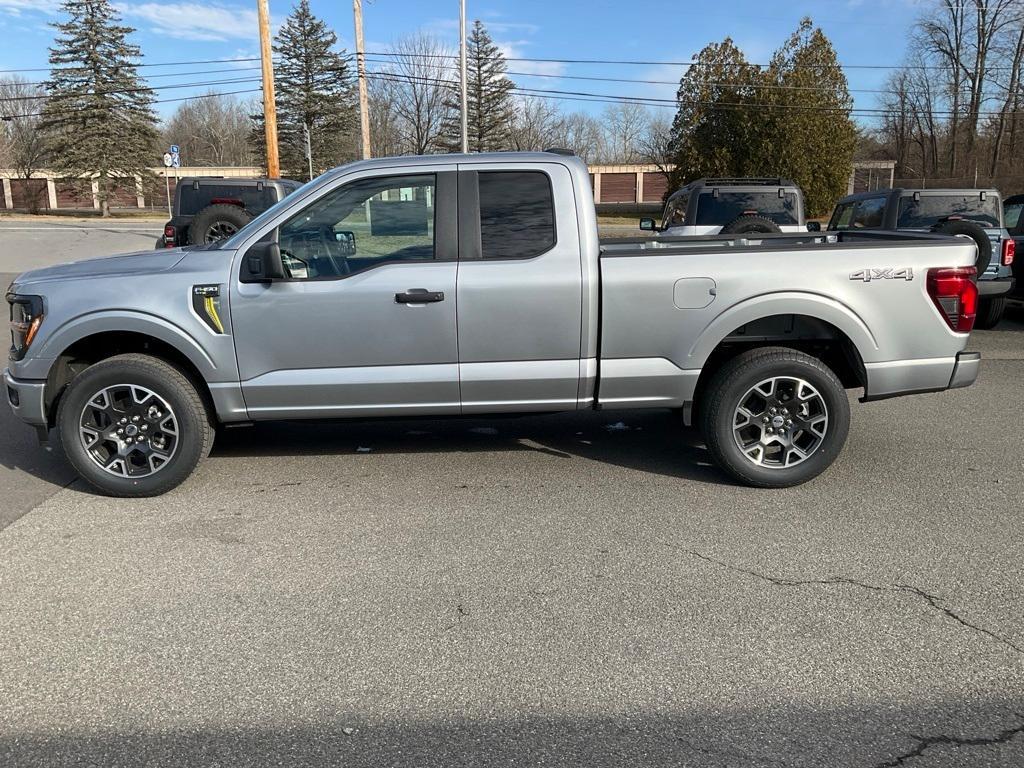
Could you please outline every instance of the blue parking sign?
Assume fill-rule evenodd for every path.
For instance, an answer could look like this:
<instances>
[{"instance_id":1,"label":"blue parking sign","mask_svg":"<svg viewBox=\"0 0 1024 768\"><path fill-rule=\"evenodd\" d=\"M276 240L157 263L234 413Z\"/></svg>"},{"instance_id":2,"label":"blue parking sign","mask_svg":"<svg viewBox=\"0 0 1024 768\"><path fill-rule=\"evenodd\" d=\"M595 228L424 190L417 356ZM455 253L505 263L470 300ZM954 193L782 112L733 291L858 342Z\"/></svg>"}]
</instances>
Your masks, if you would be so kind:
<instances>
[{"instance_id":1,"label":"blue parking sign","mask_svg":"<svg viewBox=\"0 0 1024 768\"><path fill-rule=\"evenodd\" d=\"M171 145L169 150L170 154L175 155L179 154L179 146L177 145Z\"/></svg>"}]
</instances>

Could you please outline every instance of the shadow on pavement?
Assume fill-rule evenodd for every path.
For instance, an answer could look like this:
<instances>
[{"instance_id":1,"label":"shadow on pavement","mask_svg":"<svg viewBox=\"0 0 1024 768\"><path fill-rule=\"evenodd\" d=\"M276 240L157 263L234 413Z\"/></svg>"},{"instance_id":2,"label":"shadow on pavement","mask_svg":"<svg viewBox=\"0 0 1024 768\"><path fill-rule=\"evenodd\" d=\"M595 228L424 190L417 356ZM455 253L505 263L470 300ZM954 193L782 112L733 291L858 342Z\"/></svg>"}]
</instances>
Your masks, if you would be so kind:
<instances>
[{"instance_id":1,"label":"shadow on pavement","mask_svg":"<svg viewBox=\"0 0 1024 768\"><path fill-rule=\"evenodd\" d=\"M973 699L952 702L941 708L875 705L870 708L825 709L780 704L758 710L711 711L698 705L687 715L670 716L624 711L613 716L537 716L512 719L497 717L475 720L453 717L404 725L370 722L360 715L335 712L313 724L291 723L242 728L147 731L127 727L116 733L91 733L62 728L60 733L6 733L0 736L0 760L6 767L85 765L122 766L344 766L351 768L394 766L553 766L644 766L648 768L699 766L747 768L850 766L877 768L920 763L932 766L1015 766L1024 756L1023 701L979 702Z\"/></svg>"},{"instance_id":2,"label":"shadow on pavement","mask_svg":"<svg viewBox=\"0 0 1024 768\"><path fill-rule=\"evenodd\" d=\"M262 422L251 427L220 429L211 456L249 456L340 455L363 451L388 454L517 451L536 451L562 458L581 458L688 480L718 484L731 481L713 465L696 432L684 427L679 415L666 410L622 412L609 411L496 418L458 418L441 420L297 422Z\"/></svg>"}]
</instances>

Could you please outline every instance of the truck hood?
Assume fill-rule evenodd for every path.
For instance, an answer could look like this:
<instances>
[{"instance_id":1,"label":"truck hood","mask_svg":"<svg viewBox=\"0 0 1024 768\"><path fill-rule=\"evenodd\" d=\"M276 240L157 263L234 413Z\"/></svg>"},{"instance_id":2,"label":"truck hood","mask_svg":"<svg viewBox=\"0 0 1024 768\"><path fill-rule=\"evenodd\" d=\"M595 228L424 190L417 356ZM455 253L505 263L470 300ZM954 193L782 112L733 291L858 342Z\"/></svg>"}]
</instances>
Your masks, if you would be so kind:
<instances>
[{"instance_id":1,"label":"truck hood","mask_svg":"<svg viewBox=\"0 0 1024 768\"><path fill-rule=\"evenodd\" d=\"M14 280L14 284L20 287L24 285L58 280L81 279L104 277L155 274L170 270L185 257L186 251L180 248L146 251L65 263L29 271L20 275Z\"/></svg>"}]
</instances>

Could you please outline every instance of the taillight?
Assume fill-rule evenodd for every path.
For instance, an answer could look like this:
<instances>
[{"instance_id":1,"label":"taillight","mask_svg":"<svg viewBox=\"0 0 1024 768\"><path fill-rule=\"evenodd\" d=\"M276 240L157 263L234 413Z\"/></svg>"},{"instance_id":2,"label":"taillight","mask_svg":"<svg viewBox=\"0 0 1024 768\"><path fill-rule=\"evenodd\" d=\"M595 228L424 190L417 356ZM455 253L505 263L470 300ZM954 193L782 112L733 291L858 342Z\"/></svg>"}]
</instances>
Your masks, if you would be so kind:
<instances>
[{"instance_id":1,"label":"taillight","mask_svg":"<svg viewBox=\"0 0 1024 768\"><path fill-rule=\"evenodd\" d=\"M1016 244L1014 239L1008 238L1003 241L1002 258L1002 262L1003 266L1010 266L1014 263Z\"/></svg>"},{"instance_id":2,"label":"taillight","mask_svg":"<svg viewBox=\"0 0 1024 768\"><path fill-rule=\"evenodd\" d=\"M176 241L176 228L172 225L166 225L164 229L164 235L165 247L170 248L175 247Z\"/></svg>"},{"instance_id":3,"label":"taillight","mask_svg":"<svg viewBox=\"0 0 1024 768\"><path fill-rule=\"evenodd\" d=\"M976 318L978 292L975 280L976 270L974 266L955 268L933 268L927 272L927 291L949 326L954 332L967 333L972 330Z\"/></svg>"}]
</instances>

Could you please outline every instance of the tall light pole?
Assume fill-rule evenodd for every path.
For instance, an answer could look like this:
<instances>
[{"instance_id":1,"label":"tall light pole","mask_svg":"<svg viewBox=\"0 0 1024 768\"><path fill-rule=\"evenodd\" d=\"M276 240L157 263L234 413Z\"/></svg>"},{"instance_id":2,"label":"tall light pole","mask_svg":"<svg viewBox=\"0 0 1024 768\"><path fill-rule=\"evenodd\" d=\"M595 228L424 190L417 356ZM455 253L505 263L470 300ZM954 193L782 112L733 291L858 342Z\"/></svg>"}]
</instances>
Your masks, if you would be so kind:
<instances>
[{"instance_id":1,"label":"tall light pole","mask_svg":"<svg viewBox=\"0 0 1024 768\"><path fill-rule=\"evenodd\" d=\"M274 81L268 0L257 0L262 70L262 86L266 147L267 170L269 178L280 178L280 173Z\"/></svg>"},{"instance_id":2,"label":"tall light pole","mask_svg":"<svg viewBox=\"0 0 1024 768\"><path fill-rule=\"evenodd\" d=\"M468 153L468 110L467 87L467 52L466 29L466 0L460 0L460 89L461 111L461 153Z\"/></svg>"},{"instance_id":3,"label":"tall light pole","mask_svg":"<svg viewBox=\"0 0 1024 768\"><path fill-rule=\"evenodd\" d=\"M362 158L367 160L371 157L370 134L368 107L368 100L365 61L365 52L362 17L362 0L353 0L353 6L355 30L360 120L361 130Z\"/></svg>"}]
</instances>

